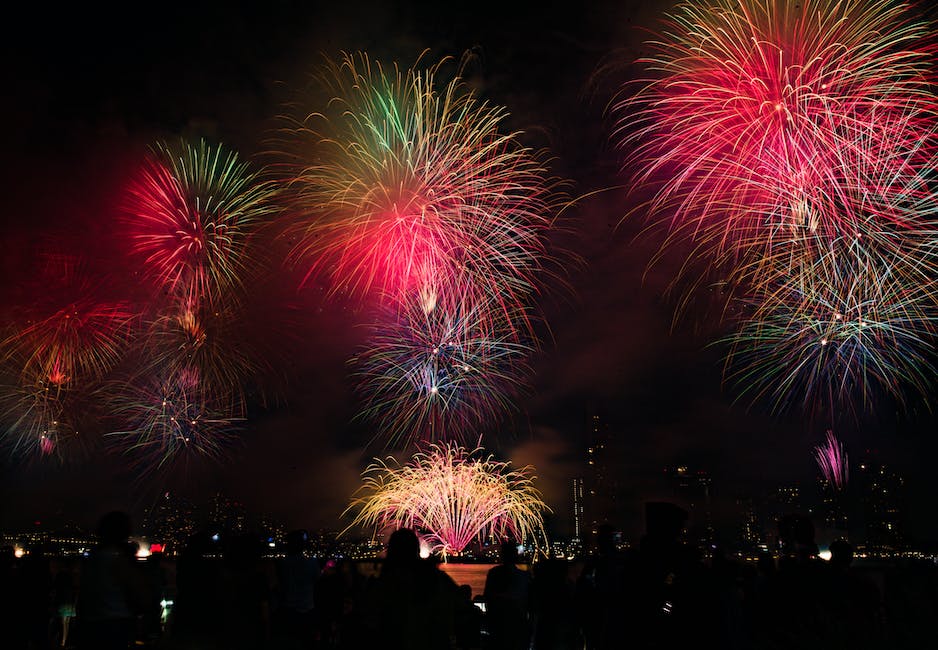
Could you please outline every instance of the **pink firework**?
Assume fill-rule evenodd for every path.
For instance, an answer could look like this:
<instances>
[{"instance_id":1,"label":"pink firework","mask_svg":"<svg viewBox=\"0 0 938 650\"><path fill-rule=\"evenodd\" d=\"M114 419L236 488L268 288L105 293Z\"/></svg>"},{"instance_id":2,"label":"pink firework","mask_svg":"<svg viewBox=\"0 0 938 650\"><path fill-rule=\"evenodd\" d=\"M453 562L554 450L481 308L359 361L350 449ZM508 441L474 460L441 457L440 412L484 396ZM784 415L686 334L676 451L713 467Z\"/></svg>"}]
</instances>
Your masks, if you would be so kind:
<instances>
[{"instance_id":1,"label":"pink firework","mask_svg":"<svg viewBox=\"0 0 938 650\"><path fill-rule=\"evenodd\" d=\"M832 431L828 431L825 443L816 447L814 453L816 460L824 478L840 492L846 488L849 476L848 456L843 446L834 435Z\"/></svg>"},{"instance_id":2,"label":"pink firework","mask_svg":"<svg viewBox=\"0 0 938 650\"><path fill-rule=\"evenodd\" d=\"M325 70L321 83L336 98L325 107L314 109L291 135L302 147L293 184L298 222L294 230L297 242L292 257L309 269L308 275L326 272L336 292L359 295L371 293L392 299L422 293L428 285L447 284L463 293L470 287L478 294L504 303L508 313L527 303L542 265L544 239L555 211L557 182L550 177L540 155L524 147L515 135L499 132L508 112L481 102L459 78L443 86L436 81L436 65L426 70L385 68L362 55L348 55Z\"/></svg>"},{"instance_id":3,"label":"pink firework","mask_svg":"<svg viewBox=\"0 0 938 650\"><path fill-rule=\"evenodd\" d=\"M852 158L868 169L883 169L882 156L932 140L936 101L930 86L932 54L927 24L916 22L905 3L877 0L806 0L798 4L787 0L709 0L704 3L685 3L678 8L664 37L650 45L656 53L645 62L655 78L643 81L642 92L617 104L620 140L640 170L637 180L642 183L663 178L650 208L671 220L672 227L683 236L705 238L719 250L754 243L761 246L777 237L790 239L794 229L832 237L855 232L869 224L890 228L904 223L842 200L846 194L877 195L882 189L875 181L843 174L842 161ZM891 171L904 173L905 161L893 159L899 166Z\"/></svg>"}]
</instances>

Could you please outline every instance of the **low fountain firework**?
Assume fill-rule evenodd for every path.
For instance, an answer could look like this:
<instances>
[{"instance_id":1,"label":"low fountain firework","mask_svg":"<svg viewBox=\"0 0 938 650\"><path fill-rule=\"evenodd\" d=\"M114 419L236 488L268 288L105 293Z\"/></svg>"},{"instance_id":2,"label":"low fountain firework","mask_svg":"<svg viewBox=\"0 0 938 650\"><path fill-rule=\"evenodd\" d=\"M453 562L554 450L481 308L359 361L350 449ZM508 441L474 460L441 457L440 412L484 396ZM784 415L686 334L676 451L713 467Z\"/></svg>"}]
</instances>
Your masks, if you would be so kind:
<instances>
[{"instance_id":1,"label":"low fountain firework","mask_svg":"<svg viewBox=\"0 0 938 650\"><path fill-rule=\"evenodd\" d=\"M416 529L433 550L444 555L460 554L474 540L511 537L519 542L537 546L547 545L542 516L549 511L534 484L533 468L529 467L513 470L508 463L497 461L478 450L471 452L454 444L432 446L425 452L416 454L407 465L398 465L395 460L377 461L365 470L363 486L348 511L357 511L352 526L358 525L378 531L389 528L407 527Z\"/></svg>"}]
</instances>

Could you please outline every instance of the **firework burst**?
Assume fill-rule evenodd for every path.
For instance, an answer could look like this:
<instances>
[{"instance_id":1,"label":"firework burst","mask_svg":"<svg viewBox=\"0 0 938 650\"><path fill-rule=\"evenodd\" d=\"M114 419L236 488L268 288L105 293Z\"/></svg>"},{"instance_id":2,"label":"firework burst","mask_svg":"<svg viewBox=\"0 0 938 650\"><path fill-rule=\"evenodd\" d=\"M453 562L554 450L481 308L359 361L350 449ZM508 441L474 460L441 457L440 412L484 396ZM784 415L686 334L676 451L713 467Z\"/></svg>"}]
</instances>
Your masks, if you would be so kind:
<instances>
[{"instance_id":1,"label":"firework burst","mask_svg":"<svg viewBox=\"0 0 938 650\"><path fill-rule=\"evenodd\" d=\"M80 299L46 317L33 320L19 328L2 343L7 363L16 358L23 384L54 389L73 387L89 380L101 379L118 362L130 336L130 327L134 317L126 305L115 303L101 303L88 299Z\"/></svg>"},{"instance_id":2,"label":"firework burst","mask_svg":"<svg viewBox=\"0 0 938 650\"><path fill-rule=\"evenodd\" d=\"M936 101L930 83L932 55L927 24L915 21L904 2L869 0L808 0L799 4L781 0L711 0L705 3L685 3L678 9L664 37L651 45L657 54L645 62L658 78L643 81L643 91L617 105L621 142L632 151L630 160L642 166L637 180L642 184L667 176L651 203L651 211L667 216L676 232L709 241L716 250L738 247L742 241L761 243L778 231L805 230L833 239L863 229L871 211L852 209L837 196L845 190L868 194L882 188L842 173L844 156L866 168L884 169L884 155L906 167L905 158L895 158L896 143L906 149L933 140Z\"/></svg>"},{"instance_id":3,"label":"firework burst","mask_svg":"<svg viewBox=\"0 0 938 650\"><path fill-rule=\"evenodd\" d=\"M169 312L156 318L150 325L142 350L141 364L151 375L180 374L196 378L203 388L217 394L230 393L236 403L243 403L244 386L262 369L254 344L245 336L242 310L237 306L211 306L205 303L188 304L180 303Z\"/></svg>"},{"instance_id":4,"label":"firework burst","mask_svg":"<svg viewBox=\"0 0 938 650\"><path fill-rule=\"evenodd\" d=\"M417 454L406 466L377 461L365 470L362 494L352 502L350 509L358 511L352 524L379 530L389 527L409 527L421 531L434 550L446 555L461 553L472 541L509 536L539 546L547 543L542 516L549 510L533 485L532 467L511 470L509 464L478 455L481 450L470 452L453 444L443 446L431 446L427 452Z\"/></svg>"},{"instance_id":5,"label":"firework burst","mask_svg":"<svg viewBox=\"0 0 938 650\"><path fill-rule=\"evenodd\" d=\"M732 338L732 348L727 360L731 378L740 384L744 392L759 398L768 396L779 411L797 402L809 408L828 401L850 405L857 395L865 406L870 406L873 393L885 392L903 403L906 388L928 398L935 372L931 362L936 322L935 281L928 268L917 266L915 257L900 249L884 251L857 238L841 240L780 259L780 269L774 278L763 283L761 292L752 296L752 312Z\"/></svg>"},{"instance_id":6,"label":"firework burst","mask_svg":"<svg viewBox=\"0 0 938 650\"><path fill-rule=\"evenodd\" d=\"M218 457L237 432L243 421L241 414L231 412L231 400L214 394L203 387L198 370L178 368L163 376L142 377L115 389L111 398L112 414L121 421L121 429L108 434L135 456L141 465L149 469L159 469L171 461L191 455Z\"/></svg>"},{"instance_id":7,"label":"firework burst","mask_svg":"<svg viewBox=\"0 0 938 650\"><path fill-rule=\"evenodd\" d=\"M304 163L293 182L300 216L294 258L308 265L310 274L326 269L336 291L355 294L374 292L394 299L403 294L420 293L427 284L464 284L451 290L463 293L470 289L506 305L509 312L526 302L541 264L544 237L553 208L555 182L549 178L540 156L518 143L517 136L498 133L507 112L478 101L458 77L437 91L438 65L427 70L387 70L362 55L346 55L340 63L329 65L320 81L334 97L326 113L317 113L290 134L313 147L315 164Z\"/></svg>"},{"instance_id":8,"label":"firework burst","mask_svg":"<svg viewBox=\"0 0 938 650\"><path fill-rule=\"evenodd\" d=\"M66 392L57 390L53 392L13 387L5 387L2 399L3 410L1 415L4 430L3 439L4 446L13 454L22 458L63 457L67 445L78 439L79 433L75 424L70 418L70 414L75 413L74 405L68 403Z\"/></svg>"},{"instance_id":9,"label":"firework burst","mask_svg":"<svg viewBox=\"0 0 938 650\"><path fill-rule=\"evenodd\" d=\"M351 364L356 369L361 391L366 397L363 415L388 436L389 443L462 439L483 425L495 422L511 409L510 400L524 380L530 347L515 341L510 326L498 324L483 304L471 302L460 296L454 299L434 293L431 301L426 295L414 300L373 328L373 334Z\"/></svg>"},{"instance_id":10,"label":"firework burst","mask_svg":"<svg viewBox=\"0 0 938 650\"><path fill-rule=\"evenodd\" d=\"M274 187L235 154L221 147L213 147L202 141L196 147L183 142L177 151L164 144L156 146L141 168L139 176L130 188L125 210L134 252L141 261L144 271L167 294L187 301L204 300L215 303L231 299L231 290L242 290L243 275L251 268L249 241L252 234L276 209Z\"/></svg>"}]
</instances>

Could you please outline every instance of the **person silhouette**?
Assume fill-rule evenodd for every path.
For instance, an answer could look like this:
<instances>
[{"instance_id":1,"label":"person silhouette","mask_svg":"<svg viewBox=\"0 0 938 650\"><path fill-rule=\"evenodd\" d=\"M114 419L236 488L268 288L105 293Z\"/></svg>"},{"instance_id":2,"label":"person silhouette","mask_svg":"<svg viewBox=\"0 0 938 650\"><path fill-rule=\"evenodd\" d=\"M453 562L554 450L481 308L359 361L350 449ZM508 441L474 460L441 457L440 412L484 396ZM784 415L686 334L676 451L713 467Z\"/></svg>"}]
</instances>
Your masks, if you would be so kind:
<instances>
[{"instance_id":1,"label":"person silhouette","mask_svg":"<svg viewBox=\"0 0 938 650\"><path fill-rule=\"evenodd\" d=\"M519 650L528 648L530 637L530 574L518 568L519 555L517 544L514 540L507 540L501 543L500 552L501 563L488 571L484 592L487 625L489 633L489 648L502 650Z\"/></svg>"},{"instance_id":2,"label":"person silhouette","mask_svg":"<svg viewBox=\"0 0 938 650\"><path fill-rule=\"evenodd\" d=\"M316 634L315 587L320 577L320 569L317 559L305 555L308 533L304 530L295 530L288 534L286 540L286 556L278 561L276 568L279 600L278 619L278 633L282 638L280 643L286 647L298 647L307 648L311 646Z\"/></svg>"},{"instance_id":3,"label":"person silhouette","mask_svg":"<svg viewBox=\"0 0 938 650\"><path fill-rule=\"evenodd\" d=\"M454 634L454 616L457 588L454 582L433 563L420 558L419 539L412 529L402 528L394 531L389 539L386 555L379 575L371 584L365 599L363 622L368 628L369 647L381 646L387 650L442 650L452 647Z\"/></svg>"},{"instance_id":4,"label":"person silhouette","mask_svg":"<svg viewBox=\"0 0 938 650\"><path fill-rule=\"evenodd\" d=\"M80 587L76 608L81 640L81 647L90 650L126 650L133 640L136 614L144 600L146 591L129 551L129 539L132 529L130 517L124 512L114 511L103 516L97 528L98 544L93 548L81 567Z\"/></svg>"}]
</instances>

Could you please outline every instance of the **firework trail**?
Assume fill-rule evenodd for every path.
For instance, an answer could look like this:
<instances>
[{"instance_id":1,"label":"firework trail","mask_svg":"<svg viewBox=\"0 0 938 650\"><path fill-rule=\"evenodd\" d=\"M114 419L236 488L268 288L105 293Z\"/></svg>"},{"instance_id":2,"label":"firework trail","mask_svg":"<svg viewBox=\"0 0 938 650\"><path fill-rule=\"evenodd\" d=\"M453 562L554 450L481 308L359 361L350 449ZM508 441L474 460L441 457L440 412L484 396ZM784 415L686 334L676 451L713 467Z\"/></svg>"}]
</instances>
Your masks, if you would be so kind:
<instances>
[{"instance_id":1,"label":"firework trail","mask_svg":"<svg viewBox=\"0 0 938 650\"><path fill-rule=\"evenodd\" d=\"M304 154L293 183L300 222L294 233L298 240L292 257L308 266L308 276L326 270L335 291L352 294L374 293L392 299L421 292L429 285L447 284L460 293L471 291L505 306L506 313L517 312L533 291L544 251L544 237L554 210L556 181L549 177L540 156L518 143L517 134L503 135L498 131L508 113L478 101L458 77L437 91L438 65L424 70L385 69L359 53L329 65L320 80L333 99L325 113L317 113L289 134L313 149L315 155Z\"/></svg>"},{"instance_id":2,"label":"firework trail","mask_svg":"<svg viewBox=\"0 0 938 650\"><path fill-rule=\"evenodd\" d=\"M838 491L842 491L846 488L849 477L849 467L847 454L843 446L834 435L832 431L828 431L825 443L816 447L814 453L816 460L824 478Z\"/></svg>"},{"instance_id":3,"label":"firework trail","mask_svg":"<svg viewBox=\"0 0 938 650\"><path fill-rule=\"evenodd\" d=\"M539 546L547 543L542 516L549 510L533 485L532 467L511 470L509 464L480 456L481 449L470 452L453 444L431 447L426 453L417 453L407 465L377 461L364 471L362 495L354 499L349 509L358 511L352 524L379 530L389 527L408 527L421 531L434 550L446 555L461 553L472 541L509 536Z\"/></svg>"},{"instance_id":4,"label":"firework trail","mask_svg":"<svg viewBox=\"0 0 938 650\"><path fill-rule=\"evenodd\" d=\"M356 373L360 391L365 397L362 416L371 421L390 444L442 440L464 440L482 425L494 423L511 410L510 398L517 393L525 378L530 346L517 342L510 325L499 323L485 305L460 295L454 299L434 293L431 301L427 295L413 299L399 311L390 314L375 326L365 346L350 362Z\"/></svg>"},{"instance_id":5,"label":"firework trail","mask_svg":"<svg viewBox=\"0 0 938 650\"><path fill-rule=\"evenodd\" d=\"M164 144L156 145L143 165L137 178L130 188L125 207L125 219L129 228L133 254L140 260L145 273L165 294L185 302L207 301L211 304L225 303L243 289L244 276L252 267L250 237L277 209L274 185L262 179L260 172L254 171L233 152L201 142L196 147L183 141L177 149Z\"/></svg>"}]
</instances>

